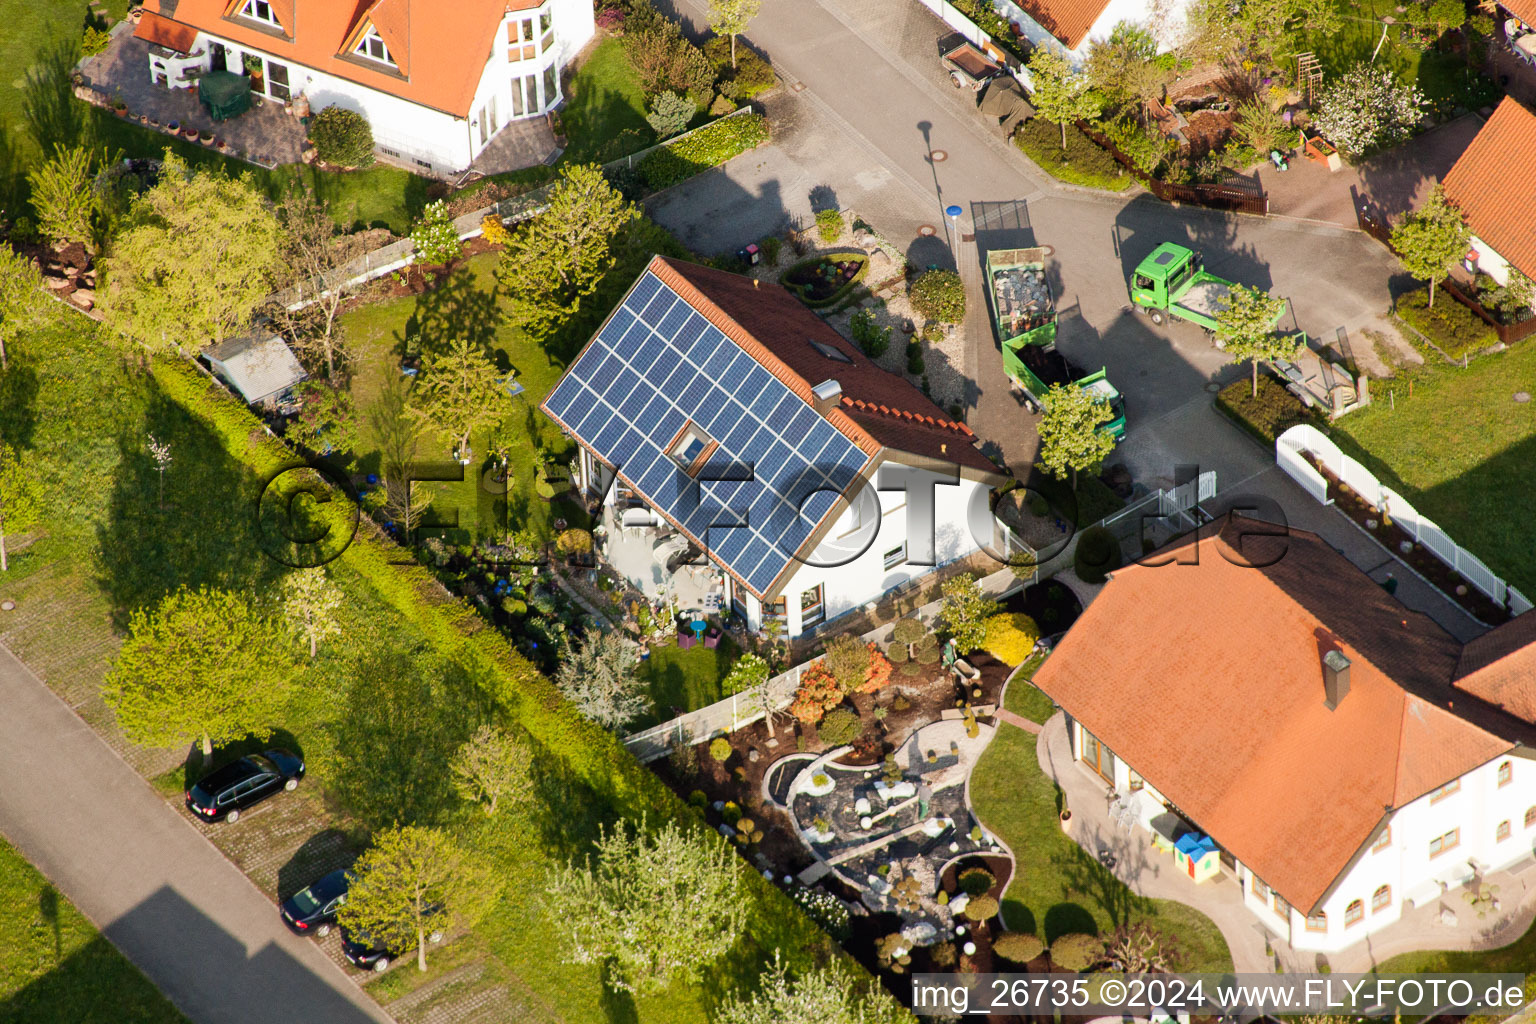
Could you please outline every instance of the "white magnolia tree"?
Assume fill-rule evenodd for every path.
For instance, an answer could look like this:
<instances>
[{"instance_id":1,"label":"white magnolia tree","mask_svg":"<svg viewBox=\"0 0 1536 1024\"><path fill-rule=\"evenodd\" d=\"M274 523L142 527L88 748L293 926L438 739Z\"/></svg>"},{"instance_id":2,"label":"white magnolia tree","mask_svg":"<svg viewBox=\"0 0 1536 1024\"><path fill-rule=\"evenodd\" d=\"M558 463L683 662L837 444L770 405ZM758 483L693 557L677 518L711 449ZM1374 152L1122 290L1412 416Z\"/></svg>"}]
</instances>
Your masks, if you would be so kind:
<instances>
[{"instance_id":1,"label":"white magnolia tree","mask_svg":"<svg viewBox=\"0 0 1536 1024\"><path fill-rule=\"evenodd\" d=\"M1315 126L1344 154L1357 157L1376 147L1387 147L1406 140L1423 116L1425 97L1416 84L1400 81L1390 68L1358 61L1325 90L1314 118Z\"/></svg>"},{"instance_id":2,"label":"white magnolia tree","mask_svg":"<svg viewBox=\"0 0 1536 1024\"><path fill-rule=\"evenodd\" d=\"M792 978L776 949L773 965L761 977L757 990L748 999L738 995L729 996L711 1019L712 1024L891 1024L904 1016L888 995L874 986L869 999L856 992L850 973L839 964L817 969Z\"/></svg>"}]
</instances>

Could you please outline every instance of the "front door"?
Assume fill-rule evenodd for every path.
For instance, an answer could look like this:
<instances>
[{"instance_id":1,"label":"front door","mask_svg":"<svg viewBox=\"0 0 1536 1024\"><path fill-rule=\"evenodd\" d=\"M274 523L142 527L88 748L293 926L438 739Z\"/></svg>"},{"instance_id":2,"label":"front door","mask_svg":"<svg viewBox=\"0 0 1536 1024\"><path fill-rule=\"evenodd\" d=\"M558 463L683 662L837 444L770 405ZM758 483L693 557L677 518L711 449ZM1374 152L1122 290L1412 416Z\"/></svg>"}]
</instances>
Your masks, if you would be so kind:
<instances>
[{"instance_id":1,"label":"front door","mask_svg":"<svg viewBox=\"0 0 1536 1024\"><path fill-rule=\"evenodd\" d=\"M1081 742L1081 761L1113 785L1115 777L1115 758L1111 751L1086 730L1080 728Z\"/></svg>"},{"instance_id":2,"label":"front door","mask_svg":"<svg viewBox=\"0 0 1536 1024\"><path fill-rule=\"evenodd\" d=\"M222 71L227 70L226 57L226 49L222 43L214 42L210 44L210 66L212 71Z\"/></svg>"}]
</instances>

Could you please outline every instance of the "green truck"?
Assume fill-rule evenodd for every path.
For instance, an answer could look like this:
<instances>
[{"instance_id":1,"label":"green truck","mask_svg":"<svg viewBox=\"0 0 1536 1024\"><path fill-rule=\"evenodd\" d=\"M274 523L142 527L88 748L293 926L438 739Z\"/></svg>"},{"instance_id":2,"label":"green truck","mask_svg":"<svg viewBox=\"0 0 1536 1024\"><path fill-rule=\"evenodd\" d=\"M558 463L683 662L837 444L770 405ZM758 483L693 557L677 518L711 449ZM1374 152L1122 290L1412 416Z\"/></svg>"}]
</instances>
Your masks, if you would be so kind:
<instances>
[{"instance_id":1,"label":"green truck","mask_svg":"<svg viewBox=\"0 0 1536 1024\"><path fill-rule=\"evenodd\" d=\"M1130 292L1133 303L1146 311L1154 323L1163 324L1167 315L1187 320L1213 333L1217 328L1217 319L1234 284L1205 271L1198 255L1185 247L1169 241L1160 245L1135 268L1130 281ZM1276 324L1285 311L1282 306L1276 314Z\"/></svg>"},{"instance_id":2,"label":"green truck","mask_svg":"<svg viewBox=\"0 0 1536 1024\"><path fill-rule=\"evenodd\" d=\"M1074 385L1090 392L1110 406L1114 416L1098 429L1120 440L1126 432L1123 397L1108 379L1105 368L1087 375L1067 361L1056 349L1057 312L1047 277L1045 249L1029 248L987 251L986 269L995 329L1001 344L1006 373L1036 407L1041 406L1050 385Z\"/></svg>"}]
</instances>

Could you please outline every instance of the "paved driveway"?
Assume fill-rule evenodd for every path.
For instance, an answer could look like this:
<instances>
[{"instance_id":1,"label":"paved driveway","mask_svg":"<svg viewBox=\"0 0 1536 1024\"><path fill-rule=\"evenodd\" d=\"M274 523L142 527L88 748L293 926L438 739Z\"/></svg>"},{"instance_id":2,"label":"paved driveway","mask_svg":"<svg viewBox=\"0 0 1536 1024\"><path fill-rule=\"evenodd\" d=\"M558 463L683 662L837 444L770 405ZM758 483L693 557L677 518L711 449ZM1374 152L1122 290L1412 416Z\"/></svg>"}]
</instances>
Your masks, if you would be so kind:
<instances>
[{"instance_id":1,"label":"paved driveway","mask_svg":"<svg viewBox=\"0 0 1536 1024\"><path fill-rule=\"evenodd\" d=\"M0 646L0 829L194 1024L366 1024L391 1020L330 959L282 926L274 905L21 663Z\"/></svg>"}]
</instances>

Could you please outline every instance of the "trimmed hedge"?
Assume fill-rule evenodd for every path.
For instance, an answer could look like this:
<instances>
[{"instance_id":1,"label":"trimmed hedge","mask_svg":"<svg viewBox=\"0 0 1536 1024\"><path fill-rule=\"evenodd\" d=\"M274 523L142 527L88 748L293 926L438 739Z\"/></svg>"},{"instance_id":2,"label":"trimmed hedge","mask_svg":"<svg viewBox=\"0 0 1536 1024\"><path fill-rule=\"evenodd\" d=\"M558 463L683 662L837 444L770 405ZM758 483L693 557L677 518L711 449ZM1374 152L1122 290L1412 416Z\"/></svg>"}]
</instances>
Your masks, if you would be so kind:
<instances>
[{"instance_id":1,"label":"trimmed hedge","mask_svg":"<svg viewBox=\"0 0 1536 1024\"><path fill-rule=\"evenodd\" d=\"M1450 359L1458 360L1464 355L1475 355L1499 342L1494 328L1442 289L1437 289L1435 306L1428 306L1428 290L1424 288L1408 293L1398 300L1395 311L1397 316L1429 339L1431 343Z\"/></svg>"},{"instance_id":2,"label":"trimmed hedge","mask_svg":"<svg viewBox=\"0 0 1536 1024\"><path fill-rule=\"evenodd\" d=\"M315 147L317 157L326 163L343 167L362 167L373 163L374 140L369 122L363 114L330 104L314 115L309 126L309 136Z\"/></svg>"},{"instance_id":3,"label":"trimmed hedge","mask_svg":"<svg viewBox=\"0 0 1536 1024\"><path fill-rule=\"evenodd\" d=\"M1215 399L1216 407L1259 441L1272 446L1276 438L1291 426L1308 421L1310 417L1307 409L1300 400L1272 377L1261 375L1259 379L1258 398L1253 397L1251 381L1247 379L1237 380L1223 388Z\"/></svg>"},{"instance_id":4,"label":"trimmed hedge","mask_svg":"<svg viewBox=\"0 0 1536 1024\"><path fill-rule=\"evenodd\" d=\"M1060 144L1060 127L1037 115L1020 127L1014 137L1014 143L1025 155L1045 172L1065 182L1117 192L1124 191L1132 182L1132 177L1108 152L1074 126L1067 126L1067 148L1063 150Z\"/></svg>"},{"instance_id":5,"label":"trimmed hedge","mask_svg":"<svg viewBox=\"0 0 1536 1024\"><path fill-rule=\"evenodd\" d=\"M653 190L665 189L760 145L769 139L767 120L763 115L751 113L724 118L649 153L639 162L638 169L647 187Z\"/></svg>"},{"instance_id":6,"label":"trimmed hedge","mask_svg":"<svg viewBox=\"0 0 1536 1024\"><path fill-rule=\"evenodd\" d=\"M1107 574L1121 567L1122 557L1119 542L1110 531L1100 526L1092 526L1082 532L1078 539L1074 554L1074 570L1079 579L1091 585L1097 585L1106 582Z\"/></svg>"}]
</instances>

